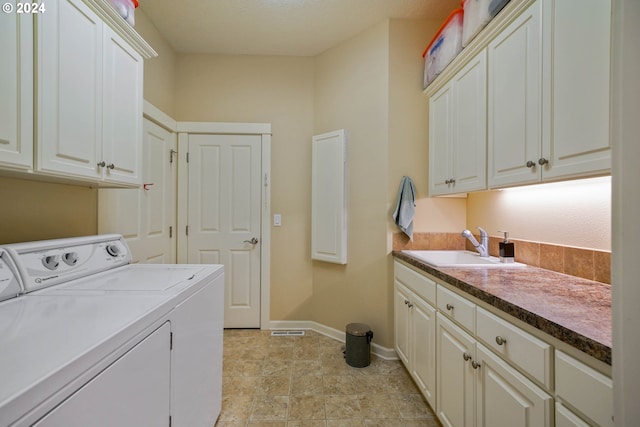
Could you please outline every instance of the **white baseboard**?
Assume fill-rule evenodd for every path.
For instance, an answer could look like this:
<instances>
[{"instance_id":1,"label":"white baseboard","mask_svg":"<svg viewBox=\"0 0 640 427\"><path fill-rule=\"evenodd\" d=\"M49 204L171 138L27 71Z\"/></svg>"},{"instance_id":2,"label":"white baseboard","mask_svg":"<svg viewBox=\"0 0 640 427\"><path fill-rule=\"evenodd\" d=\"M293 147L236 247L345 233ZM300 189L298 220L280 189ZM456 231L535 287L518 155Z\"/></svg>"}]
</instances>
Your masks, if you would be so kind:
<instances>
[{"instance_id":1,"label":"white baseboard","mask_svg":"<svg viewBox=\"0 0 640 427\"><path fill-rule=\"evenodd\" d=\"M345 342L345 331L341 331L313 321L270 321L268 327L262 329L275 330L291 330L295 329L300 330L311 330L334 339L340 342ZM387 348L373 342L372 341L371 346L373 354L385 360L397 360L398 358L394 348ZM374 340L375 338L375 331L374 333Z\"/></svg>"}]
</instances>

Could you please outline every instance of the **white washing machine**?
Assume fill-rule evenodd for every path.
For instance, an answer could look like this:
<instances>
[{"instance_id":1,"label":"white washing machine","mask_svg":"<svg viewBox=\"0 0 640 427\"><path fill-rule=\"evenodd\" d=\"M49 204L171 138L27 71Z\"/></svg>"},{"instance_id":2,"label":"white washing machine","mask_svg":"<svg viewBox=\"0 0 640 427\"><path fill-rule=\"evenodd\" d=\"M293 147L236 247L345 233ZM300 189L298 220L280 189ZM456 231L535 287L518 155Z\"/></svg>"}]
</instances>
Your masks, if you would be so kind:
<instances>
[{"instance_id":1,"label":"white washing machine","mask_svg":"<svg viewBox=\"0 0 640 427\"><path fill-rule=\"evenodd\" d=\"M131 254L123 238L117 234L4 245L5 272L15 271L5 294L12 297L0 303L0 331L0 349L0 426L165 426L212 426L220 412L221 399L224 274L222 265L191 265L131 264Z\"/></svg>"}]
</instances>

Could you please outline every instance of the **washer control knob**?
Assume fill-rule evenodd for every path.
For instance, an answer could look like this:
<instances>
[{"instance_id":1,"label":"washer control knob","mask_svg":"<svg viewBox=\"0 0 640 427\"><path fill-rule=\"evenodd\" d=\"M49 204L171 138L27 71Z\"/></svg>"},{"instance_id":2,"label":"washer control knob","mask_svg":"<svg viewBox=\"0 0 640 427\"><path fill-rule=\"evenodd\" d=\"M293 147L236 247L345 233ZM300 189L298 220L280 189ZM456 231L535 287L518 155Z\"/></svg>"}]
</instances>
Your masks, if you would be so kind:
<instances>
[{"instance_id":1,"label":"washer control knob","mask_svg":"<svg viewBox=\"0 0 640 427\"><path fill-rule=\"evenodd\" d=\"M78 254L75 252L69 252L64 254L63 253L62 259L67 265L72 266L76 264L78 260Z\"/></svg>"},{"instance_id":2,"label":"washer control knob","mask_svg":"<svg viewBox=\"0 0 640 427\"><path fill-rule=\"evenodd\" d=\"M43 266L50 270L56 270L59 265L59 256L57 255L48 255L43 258L42 261Z\"/></svg>"},{"instance_id":3,"label":"washer control knob","mask_svg":"<svg viewBox=\"0 0 640 427\"><path fill-rule=\"evenodd\" d=\"M120 253L121 251L118 245L116 244L108 244L106 247L106 249L107 253L113 257L117 257Z\"/></svg>"}]
</instances>

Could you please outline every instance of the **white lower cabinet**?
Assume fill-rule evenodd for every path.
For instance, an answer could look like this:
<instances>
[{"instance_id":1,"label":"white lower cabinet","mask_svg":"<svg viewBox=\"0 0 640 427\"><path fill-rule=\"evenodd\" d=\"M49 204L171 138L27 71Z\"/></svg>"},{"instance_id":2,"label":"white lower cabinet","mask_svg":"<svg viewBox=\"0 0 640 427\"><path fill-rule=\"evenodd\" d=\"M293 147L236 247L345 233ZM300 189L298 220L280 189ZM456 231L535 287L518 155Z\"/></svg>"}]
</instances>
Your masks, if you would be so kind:
<instances>
[{"instance_id":1,"label":"white lower cabinet","mask_svg":"<svg viewBox=\"0 0 640 427\"><path fill-rule=\"evenodd\" d=\"M421 278L417 273L399 264L396 268L396 275L394 293L395 331L395 348L397 353L406 367L423 395L431 406L435 407L436 364L435 351L436 309L416 293L411 291L405 284L411 284L412 280L419 280L417 284L428 285L427 278ZM430 282L433 287L435 293L435 282ZM424 283L419 283L420 278Z\"/></svg>"},{"instance_id":2,"label":"white lower cabinet","mask_svg":"<svg viewBox=\"0 0 640 427\"><path fill-rule=\"evenodd\" d=\"M571 406L580 416L572 412L575 419L589 419L587 424L605 427L613 427L613 389L611 379L563 352L556 350L555 355L555 382L557 399L567 406ZM567 408L561 412L565 418L573 419L565 414L570 412Z\"/></svg>"},{"instance_id":3,"label":"white lower cabinet","mask_svg":"<svg viewBox=\"0 0 640 427\"><path fill-rule=\"evenodd\" d=\"M436 342L437 364L437 381L436 414L445 427L474 426L474 412L476 388L475 384L476 376L471 362L475 356L476 341L473 337L449 320L443 314L437 313L437 338Z\"/></svg>"},{"instance_id":4,"label":"white lower cabinet","mask_svg":"<svg viewBox=\"0 0 640 427\"><path fill-rule=\"evenodd\" d=\"M590 425L581 419L562 404L558 402L555 408L555 420L556 422L555 427L590 427Z\"/></svg>"},{"instance_id":5,"label":"white lower cabinet","mask_svg":"<svg viewBox=\"0 0 640 427\"><path fill-rule=\"evenodd\" d=\"M613 427L612 414L612 383L609 377L552 346L540 335L527 331L495 312L489 312L486 308L446 286L436 282L435 278L396 261L394 269L395 329L395 349L444 427L547 427L592 426Z\"/></svg>"},{"instance_id":6,"label":"white lower cabinet","mask_svg":"<svg viewBox=\"0 0 640 427\"><path fill-rule=\"evenodd\" d=\"M481 344L477 344L477 349L475 363L477 374L476 392L477 396L476 407L476 427L512 427L553 426L553 398L523 375Z\"/></svg>"},{"instance_id":7,"label":"white lower cabinet","mask_svg":"<svg viewBox=\"0 0 640 427\"><path fill-rule=\"evenodd\" d=\"M512 427L552 426L553 406L552 397L498 357L473 337L443 315L438 312L437 319L437 398L436 413L444 426L459 427L467 426Z\"/></svg>"}]
</instances>

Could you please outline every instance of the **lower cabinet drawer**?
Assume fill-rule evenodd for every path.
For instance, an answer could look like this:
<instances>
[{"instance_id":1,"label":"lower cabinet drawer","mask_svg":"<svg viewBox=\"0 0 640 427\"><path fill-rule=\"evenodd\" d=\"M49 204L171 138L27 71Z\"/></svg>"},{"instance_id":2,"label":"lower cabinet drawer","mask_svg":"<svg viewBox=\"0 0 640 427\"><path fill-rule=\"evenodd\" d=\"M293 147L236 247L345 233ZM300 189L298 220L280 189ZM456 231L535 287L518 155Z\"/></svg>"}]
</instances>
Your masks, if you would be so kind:
<instances>
[{"instance_id":1,"label":"lower cabinet drawer","mask_svg":"<svg viewBox=\"0 0 640 427\"><path fill-rule=\"evenodd\" d=\"M561 351L555 351L555 376L556 394L559 399L571 406L601 427L613 427L613 392L611 379Z\"/></svg>"},{"instance_id":2,"label":"lower cabinet drawer","mask_svg":"<svg viewBox=\"0 0 640 427\"><path fill-rule=\"evenodd\" d=\"M472 302L461 296L447 289L440 285L437 285L437 308L448 317L452 319L473 333L475 333L476 305Z\"/></svg>"},{"instance_id":3,"label":"lower cabinet drawer","mask_svg":"<svg viewBox=\"0 0 640 427\"><path fill-rule=\"evenodd\" d=\"M395 280L399 282L413 291L420 297L430 303L435 305L436 295L436 282L404 265L397 261L394 262L394 272Z\"/></svg>"},{"instance_id":4,"label":"lower cabinet drawer","mask_svg":"<svg viewBox=\"0 0 640 427\"><path fill-rule=\"evenodd\" d=\"M555 427L590 427L590 426L567 408L560 403L556 403L555 416Z\"/></svg>"},{"instance_id":5,"label":"lower cabinet drawer","mask_svg":"<svg viewBox=\"0 0 640 427\"><path fill-rule=\"evenodd\" d=\"M494 351L510 362L517 366L550 389L552 373L551 368L552 347L539 339L482 308L477 307L476 335Z\"/></svg>"}]
</instances>

